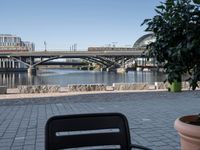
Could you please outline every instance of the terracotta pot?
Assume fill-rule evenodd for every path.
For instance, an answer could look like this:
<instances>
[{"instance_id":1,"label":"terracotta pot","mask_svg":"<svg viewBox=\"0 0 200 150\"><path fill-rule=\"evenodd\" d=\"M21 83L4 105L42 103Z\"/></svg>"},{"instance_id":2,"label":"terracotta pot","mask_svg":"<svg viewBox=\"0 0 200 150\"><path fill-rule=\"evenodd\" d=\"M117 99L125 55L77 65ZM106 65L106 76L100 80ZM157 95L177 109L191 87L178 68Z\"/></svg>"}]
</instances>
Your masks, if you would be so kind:
<instances>
[{"instance_id":1,"label":"terracotta pot","mask_svg":"<svg viewBox=\"0 0 200 150\"><path fill-rule=\"evenodd\" d=\"M192 115L190 116L186 116L176 119L174 126L177 131L179 132L181 145L181 150L200 150L200 127L199 125L195 125L189 124L189 122L193 122L199 119L198 115Z\"/></svg>"}]
</instances>

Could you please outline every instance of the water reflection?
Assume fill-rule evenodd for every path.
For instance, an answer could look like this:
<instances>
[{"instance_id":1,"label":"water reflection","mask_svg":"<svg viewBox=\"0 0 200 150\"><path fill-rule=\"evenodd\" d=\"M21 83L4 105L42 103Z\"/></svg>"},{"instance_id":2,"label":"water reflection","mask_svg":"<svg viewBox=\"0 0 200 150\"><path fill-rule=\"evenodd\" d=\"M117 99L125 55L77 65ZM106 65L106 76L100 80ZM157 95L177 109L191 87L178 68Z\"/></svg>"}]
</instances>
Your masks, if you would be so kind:
<instances>
[{"instance_id":1,"label":"water reflection","mask_svg":"<svg viewBox=\"0 0 200 150\"><path fill-rule=\"evenodd\" d=\"M157 81L162 81L165 79L165 75L162 74L164 73L154 72L143 72L137 71L133 72L129 72L125 74L117 74L113 72L107 72L85 71L74 70L60 69L44 69L38 71L36 76L30 76L29 77L27 73L0 73L0 85L6 85L10 88L15 88L19 85L41 85L48 84L66 86L69 84L88 84L103 83L108 85L112 85L112 83L118 83L122 82L131 83L139 83L144 82L153 83Z\"/></svg>"}]
</instances>

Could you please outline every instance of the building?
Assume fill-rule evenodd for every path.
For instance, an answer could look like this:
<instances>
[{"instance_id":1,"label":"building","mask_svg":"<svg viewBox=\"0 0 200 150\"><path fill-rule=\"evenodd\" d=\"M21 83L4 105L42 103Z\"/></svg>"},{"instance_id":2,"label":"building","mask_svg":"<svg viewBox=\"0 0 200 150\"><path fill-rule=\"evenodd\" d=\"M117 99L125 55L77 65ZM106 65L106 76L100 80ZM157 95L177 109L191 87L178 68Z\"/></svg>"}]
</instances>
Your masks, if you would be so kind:
<instances>
[{"instance_id":1,"label":"building","mask_svg":"<svg viewBox=\"0 0 200 150\"><path fill-rule=\"evenodd\" d=\"M133 45L133 48L135 48L138 49L136 48L146 49L147 45L153 42L155 42L156 38L154 35L155 34L149 33L151 34L147 34L142 36L137 40L136 41ZM155 66L156 64L156 60L153 58L149 58L149 59L141 57L142 58L138 58L134 61L136 61L137 65L142 66ZM138 69L139 71L139 68Z\"/></svg>"},{"instance_id":2,"label":"building","mask_svg":"<svg viewBox=\"0 0 200 150\"><path fill-rule=\"evenodd\" d=\"M0 54L14 52L20 52L35 51L35 47L34 43L26 41L22 41L20 37L14 35L8 34L0 34ZM23 64L14 60L11 58L1 58L0 61L0 71L7 71L24 70L22 69L27 67Z\"/></svg>"},{"instance_id":3,"label":"building","mask_svg":"<svg viewBox=\"0 0 200 150\"><path fill-rule=\"evenodd\" d=\"M30 51L34 51L35 49L35 47L33 43L29 42L25 41L27 42L22 41L20 37L14 35L8 34L0 34L0 52L17 52Z\"/></svg>"},{"instance_id":4,"label":"building","mask_svg":"<svg viewBox=\"0 0 200 150\"><path fill-rule=\"evenodd\" d=\"M136 41L133 45L134 48L146 48L146 46L152 42L154 42L156 39L154 35L154 34L151 33L149 34L144 35L137 40Z\"/></svg>"},{"instance_id":5,"label":"building","mask_svg":"<svg viewBox=\"0 0 200 150\"><path fill-rule=\"evenodd\" d=\"M0 34L0 46L20 46L21 44L21 38L16 36L14 36L10 34Z\"/></svg>"},{"instance_id":6,"label":"building","mask_svg":"<svg viewBox=\"0 0 200 150\"><path fill-rule=\"evenodd\" d=\"M35 47L34 43L27 41L22 42L26 45L25 46L28 50L29 51L35 51Z\"/></svg>"}]
</instances>

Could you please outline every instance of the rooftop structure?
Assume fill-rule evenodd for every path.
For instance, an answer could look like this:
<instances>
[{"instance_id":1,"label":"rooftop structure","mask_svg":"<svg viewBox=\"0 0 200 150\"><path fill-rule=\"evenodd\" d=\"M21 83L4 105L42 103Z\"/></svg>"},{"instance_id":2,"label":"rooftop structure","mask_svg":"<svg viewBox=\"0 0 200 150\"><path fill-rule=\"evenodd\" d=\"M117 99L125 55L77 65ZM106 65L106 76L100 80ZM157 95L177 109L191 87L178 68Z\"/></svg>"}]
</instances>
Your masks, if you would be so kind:
<instances>
[{"instance_id":1,"label":"rooftop structure","mask_svg":"<svg viewBox=\"0 0 200 150\"><path fill-rule=\"evenodd\" d=\"M150 45L150 43L155 41L155 36L154 35L150 33L151 34L148 34L144 35L137 40L134 44L133 47L136 48L145 48L149 43Z\"/></svg>"}]
</instances>

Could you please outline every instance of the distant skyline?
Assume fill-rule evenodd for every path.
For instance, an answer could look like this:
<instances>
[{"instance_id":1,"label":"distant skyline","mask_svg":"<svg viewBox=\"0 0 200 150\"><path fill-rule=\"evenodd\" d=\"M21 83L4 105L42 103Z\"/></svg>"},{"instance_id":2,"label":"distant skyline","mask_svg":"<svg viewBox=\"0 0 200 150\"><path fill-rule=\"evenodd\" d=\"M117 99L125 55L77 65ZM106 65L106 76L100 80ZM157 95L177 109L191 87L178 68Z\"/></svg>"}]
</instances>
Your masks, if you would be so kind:
<instances>
[{"instance_id":1,"label":"distant skyline","mask_svg":"<svg viewBox=\"0 0 200 150\"><path fill-rule=\"evenodd\" d=\"M144 32L145 26L140 26L144 19L151 18L155 15L155 6L159 5L161 0L18 0L8 0L4 1L1 1L0 8L1 19L0 32L2 34L13 34L21 37L23 41L35 42L36 50L45 50L44 41L46 41L47 50L50 49L69 49L72 44L76 43L78 49L86 49L92 46L106 46L114 43L118 46L132 46L136 40L146 33Z\"/></svg>"}]
</instances>

